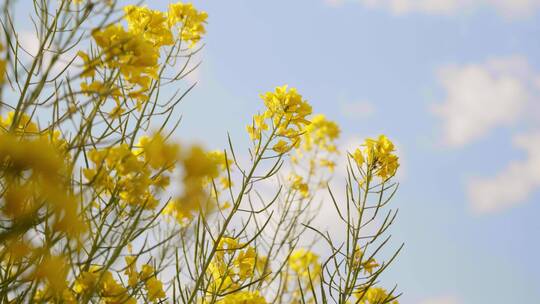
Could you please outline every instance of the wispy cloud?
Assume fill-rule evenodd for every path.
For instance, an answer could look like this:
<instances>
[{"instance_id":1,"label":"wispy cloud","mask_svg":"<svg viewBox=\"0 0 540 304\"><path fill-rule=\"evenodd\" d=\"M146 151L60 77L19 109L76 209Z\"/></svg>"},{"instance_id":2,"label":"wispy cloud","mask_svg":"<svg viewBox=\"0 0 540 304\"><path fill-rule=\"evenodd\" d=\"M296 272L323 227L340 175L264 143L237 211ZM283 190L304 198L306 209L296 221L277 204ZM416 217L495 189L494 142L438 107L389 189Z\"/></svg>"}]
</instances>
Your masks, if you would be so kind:
<instances>
[{"instance_id":1,"label":"wispy cloud","mask_svg":"<svg viewBox=\"0 0 540 304\"><path fill-rule=\"evenodd\" d=\"M488 8L494 9L497 13L503 16L513 18L521 17L533 14L535 10L540 9L540 0L324 0L330 5L337 6L346 2L357 3L369 8L386 10L396 15L402 15L412 13L420 13L432 15L450 15L469 12L477 9Z\"/></svg>"},{"instance_id":2,"label":"wispy cloud","mask_svg":"<svg viewBox=\"0 0 540 304\"><path fill-rule=\"evenodd\" d=\"M518 135L514 137L514 146L525 151L527 155L526 159L511 161L508 166L493 177L489 177L472 179L468 184L468 195L473 211L480 213L491 213L503 210L524 202L529 198L534 191L540 188L540 131Z\"/></svg>"},{"instance_id":3,"label":"wispy cloud","mask_svg":"<svg viewBox=\"0 0 540 304\"><path fill-rule=\"evenodd\" d=\"M482 64L472 64L461 66L447 66L440 69L438 75L439 80L445 92L445 98L442 103L436 104L433 108L433 112L441 119L443 136L442 140L446 145L457 147L467 144L484 136L497 127L512 125L522 116L532 96L536 94L535 85L536 77L525 59L520 57L510 57L508 58L494 59Z\"/></svg>"},{"instance_id":4,"label":"wispy cloud","mask_svg":"<svg viewBox=\"0 0 540 304\"><path fill-rule=\"evenodd\" d=\"M21 60L26 63L31 61L38 53L40 40L34 31L23 30L17 33L18 42L23 50L19 50L19 55ZM51 74L55 76L59 73L64 71L67 67L68 71L74 72L78 69L76 64L71 64L71 62L76 55L76 51L74 48L63 53L51 68ZM50 45L43 53L43 61L45 66L49 66L51 63L55 52L57 52L54 45ZM82 64L82 59L80 63Z\"/></svg>"},{"instance_id":5,"label":"wispy cloud","mask_svg":"<svg viewBox=\"0 0 540 304\"><path fill-rule=\"evenodd\" d=\"M518 56L496 59L480 64L472 64L460 66L448 66L439 70L439 80L445 92L445 100L433 107L433 111L442 121L442 139L445 144L452 147L461 147L489 134L498 128L505 126L525 125L530 121L534 123L530 114L539 105L533 101L539 99L539 74L531 68L526 59ZM497 212L525 202L540 185L540 132L532 132L513 136L515 147L528 153L525 160L512 161L503 169L491 177L472 178L468 181L466 190L471 208L474 212L483 214Z\"/></svg>"}]
</instances>

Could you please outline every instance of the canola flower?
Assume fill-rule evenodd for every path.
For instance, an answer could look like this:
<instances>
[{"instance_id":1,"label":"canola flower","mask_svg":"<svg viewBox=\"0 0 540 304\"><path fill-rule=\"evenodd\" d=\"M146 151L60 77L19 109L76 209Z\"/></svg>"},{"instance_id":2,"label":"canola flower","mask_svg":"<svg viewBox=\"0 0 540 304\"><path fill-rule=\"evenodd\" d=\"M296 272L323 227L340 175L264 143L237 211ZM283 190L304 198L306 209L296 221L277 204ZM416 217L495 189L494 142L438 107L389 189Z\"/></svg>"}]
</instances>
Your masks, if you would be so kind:
<instances>
[{"instance_id":1,"label":"canola flower","mask_svg":"<svg viewBox=\"0 0 540 304\"><path fill-rule=\"evenodd\" d=\"M139 6L129 5L124 8L124 18L128 24L127 29L120 24L113 24L106 27L97 29L92 32L92 37L99 50L99 55L94 57L83 51L79 51L78 55L84 61L84 66L81 76L88 78L90 82L84 80L81 84L81 89L88 94L96 94L103 98L112 97L116 102L116 107L110 113L112 118L117 118L125 112L120 99L130 98L136 101L137 109L142 111L142 104L147 102L152 83L158 81L161 66L160 61L162 47L173 46L178 42L184 41L189 43L190 48L196 45L206 32L205 25L207 14L196 10L191 4L175 3L170 5L167 13ZM104 70L118 71L123 78L122 85L108 84L94 79L98 69Z\"/></svg>"},{"instance_id":2,"label":"canola flower","mask_svg":"<svg viewBox=\"0 0 540 304\"><path fill-rule=\"evenodd\" d=\"M311 119L311 123L305 127L305 133L302 140L302 149L305 151L310 151L316 148L332 153L337 152L335 140L339 138L341 132L339 126L333 121L327 119L325 115L321 114L316 114Z\"/></svg>"},{"instance_id":3,"label":"canola flower","mask_svg":"<svg viewBox=\"0 0 540 304\"><path fill-rule=\"evenodd\" d=\"M202 36L206 33L205 24L208 17L207 13L203 11L199 11L190 3L182 3L169 4L168 21L170 26L176 26L180 28L181 40L189 42L189 47L192 47L201 40Z\"/></svg>"},{"instance_id":4,"label":"canola flower","mask_svg":"<svg viewBox=\"0 0 540 304\"><path fill-rule=\"evenodd\" d=\"M246 284L250 280L255 279L257 275L260 277L262 276L263 266L266 262L266 257L258 255L254 247L243 244L233 238L223 237L218 245L216 254L209 268L209 273L212 278L211 287L213 293L221 293L233 290L240 290L242 285ZM223 300L226 303L236 297L231 297L228 301L226 296Z\"/></svg>"},{"instance_id":5,"label":"canola flower","mask_svg":"<svg viewBox=\"0 0 540 304\"><path fill-rule=\"evenodd\" d=\"M238 303L249 304L266 304L268 303L263 296L262 297L258 291L253 292L247 291L241 291L229 294L216 302L218 304L234 304Z\"/></svg>"},{"instance_id":6,"label":"canola flower","mask_svg":"<svg viewBox=\"0 0 540 304\"><path fill-rule=\"evenodd\" d=\"M369 257L366 261L364 258L367 258L361 248L357 247L353 256L353 265L357 267L361 267L364 271L367 274L372 275L374 271L374 270L380 266L373 257Z\"/></svg>"},{"instance_id":7,"label":"canola flower","mask_svg":"<svg viewBox=\"0 0 540 304\"><path fill-rule=\"evenodd\" d=\"M399 304L397 300L394 299L384 288L378 287L372 287L365 290L361 290L356 293L356 295L359 301L358 303L365 304L375 304L384 303L395 304Z\"/></svg>"},{"instance_id":8,"label":"canola flower","mask_svg":"<svg viewBox=\"0 0 540 304\"><path fill-rule=\"evenodd\" d=\"M144 137L139 140L140 151L133 151L127 144L123 144L103 149L91 149L87 156L94 166L83 170L84 175L88 181L93 183L96 191L101 191L111 194L119 194L122 203L126 205L142 205L148 209L155 209L159 203L157 194L169 185L170 175L166 174L173 169L178 157L179 149L178 145L165 143L161 135L157 134L152 138Z\"/></svg>"},{"instance_id":9,"label":"canola flower","mask_svg":"<svg viewBox=\"0 0 540 304\"><path fill-rule=\"evenodd\" d=\"M279 138L272 148L276 152L282 154L287 152L300 143L300 135L304 133L304 126L311 124L307 118L312 112L312 108L302 97L295 88L290 88L286 85L280 87L276 87L274 92L268 92L260 96L266 107L265 113L254 116L252 124L246 127L251 139L256 141L260 140L263 133L271 126L273 130L273 134L277 135Z\"/></svg>"},{"instance_id":10,"label":"canola flower","mask_svg":"<svg viewBox=\"0 0 540 304\"><path fill-rule=\"evenodd\" d=\"M306 249L300 248L302 249L297 249L291 253L288 262L289 267L298 275L298 277L309 282L311 280L316 280L319 278L321 271L321 267L318 255Z\"/></svg>"},{"instance_id":11,"label":"canola flower","mask_svg":"<svg viewBox=\"0 0 540 304\"><path fill-rule=\"evenodd\" d=\"M351 155L358 167L365 165L384 181L391 177L394 176L399 166L399 161L398 157L395 153L395 146L385 135L381 135L376 139L367 138L363 145L363 149L357 148Z\"/></svg>"}]
</instances>

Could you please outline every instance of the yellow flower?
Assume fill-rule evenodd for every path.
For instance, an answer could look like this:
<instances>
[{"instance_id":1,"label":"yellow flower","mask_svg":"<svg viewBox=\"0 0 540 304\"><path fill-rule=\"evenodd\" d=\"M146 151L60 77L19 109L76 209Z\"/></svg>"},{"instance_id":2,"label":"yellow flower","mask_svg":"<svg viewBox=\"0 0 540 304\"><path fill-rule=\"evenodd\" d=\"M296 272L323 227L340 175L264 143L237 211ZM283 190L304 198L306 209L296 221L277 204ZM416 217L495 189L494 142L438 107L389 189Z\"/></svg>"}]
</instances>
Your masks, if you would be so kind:
<instances>
[{"instance_id":1,"label":"yellow flower","mask_svg":"<svg viewBox=\"0 0 540 304\"><path fill-rule=\"evenodd\" d=\"M252 124L246 127L250 137L253 141L257 141L261 139L261 134L268 129L271 121L274 134L288 140L281 139L273 146L273 150L279 153L283 153L288 152L291 148L299 146L300 141L300 137L305 131L305 127L311 123L307 118L312 112L311 107L294 88L289 89L286 85L281 87L277 87L274 92L268 92L260 96L267 108L263 114L254 115Z\"/></svg>"},{"instance_id":2,"label":"yellow flower","mask_svg":"<svg viewBox=\"0 0 540 304\"><path fill-rule=\"evenodd\" d=\"M96 94L103 97L109 96L113 97L116 101L118 106L119 102L119 99L122 95L120 89L108 83L106 84L100 81L92 81L91 83L81 82L80 86L83 93L87 95Z\"/></svg>"},{"instance_id":3,"label":"yellow flower","mask_svg":"<svg viewBox=\"0 0 540 304\"><path fill-rule=\"evenodd\" d=\"M169 25L172 26L180 24L180 35L182 40L190 43L189 48L193 47L196 43L200 41L202 37L206 32L205 26L206 20L208 16L206 12L196 10L191 3L184 4L184 3L169 4L168 19Z\"/></svg>"},{"instance_id":4,"label":"yellow flower","mask_svg":"<svg viewBox=\"0 0 540 304\"><path fill-rule=\"evenodd\" d=\"M365 256L364 253L360 247L358 246L355 251L353 257L353 266L356 267L362 267L365 273L370 274L370 275L373 273L374 269L380 266L373 257L371 257L366 261L363 260Z\"/></svg>"},{"instance_id":5,"label":"yellow flower","mask_svg":"<svg viewBox=\"0 0 540 304\"><path fill-rule=\"evenodd\" d=\"M47 207L51 213L49 224L57 232L65 233L69 237L77 237L86 229L79 218L78 209L78 203L69 190L68 186L69 182L66 172L65 160L45 136L28 136L24 133L0 133L0 164L6 179L6 189L2 211L4 216L14 221L24 220L43 207ZM17 231L18 234L26 231Z\"/></svg>"},{"instance_id":6,"label":"yellow flower","mask_svg":"<svg viewBox=\"0 0 540 304\"><path fill-rule=\"evenodd\" d=\"M37 279L45 279L48 285L53 291L58 292L62 291L66 286L66 279L68 270L67 267L66 262L64 257L47 255L43 259L36 269L33 276Z\"/></svg>"},{"instance_id":7,"label":"yellow flower","mask_svg":"<svg viewBox=\"0 0 540 304\"><path fill-rule=\"evenodd\" d=\"M207 187L209 181L218 177L220 172L220 167L223 168L225 159L223 153L219 152L208 153L201 146L193 145L187 152L182 155L182 163L184 171L183 182L183 194L179 197L169 202L165 210L165 213L174 217L181 223L191 219L195 212L204 210L207 211L215 207L211 202Z\"/></svg>"},{"instance_id":8,"label":"yellow flower","mask_svg":"<svg viewBox=\"0 0 540 304\"><path fill-rule=\"evenodd\" d=\"M363 154L361 150L357 148L352 155L353 160L354 160L358 167L361 167L364 163L364 158Z\"/></svg>"},{"instance_id":9,"label":"yellow flower","mask_svg":"<svg viewBox=\"0 0 540 304\"><path fill-rule=\"evenodd\" d=\"M288 152L292 147L293 146L289 146L288 142L285 141L280 139L273 147L272 149L276 152L282 154Z\"/></svg>"},{"instance_id":10,"label":"yellow flower","mask_svg":"<svg viewBox=\"0 0 540 304\"><path fill-rule=\"evenodd\" d=\"M362 264L363 267L365 272L370 274L371 275L373 273L374 269L380 266L376 261L374 258L370 258L370 259Z\"/></svg>"},{"instance_id":11,"label":"yellow flower","mask_svg":"<svg viewBox=\"0 0 540 304\"><path fill-rule=\"evenodd\" d=\"M138 281L138 274L136 266L136 257L132 256L126 256L125 259L126 265L126 269L124 273L128 276L128 285L132 287L136 286Z\"/></svg>"},{"instance_id":12,"label":"yellow flower","mask_svg":"<svg viewBox=\"0 0 540 304\"><path fill-rule=\"evenodd\" d=\"M15 112L11 111L7 113L6 118L0 117L0 126L6 130L11 130L15 133L33 133L35 134L39 132L39 129L36 123L32 122L31 117L24 113L19 113L18 123L16 127L11 127L14 122Z\"/></svg>"},{"instance_id":13,"label":"yellow flower","mask_svg":"<svg viewBox=\"0 0 540 304\"><path fill-rule=\"evenodd\" d=\"M204 151L202 147L198 146L193 146L184 161L185 174L186 178L200 178L209 177L213 178L217 177L218 171L217 163L215 159L214 159Z\"/></svg>"},{"instance_id":14,"label":"yellow flower","mask_svg":"<svg viewBox=\"0 0 540 304\"><path fill-rule=\"evenodd\" d=\"M244 251L240 252L235 260L233 265L238 268L238 275L241 280L245 280L252 277L255 269L255 265L257 258L257 256L254 248L250 246Z\"/></svg>"},{"instance_id":15,"label":"yellow flower","mask_svg":"<svg viewBox=\"0 0 540 304\"><path fill-rule=\"evenodd\" d=\"M91 267L89 271L85 271L80 273L80 274L75 281L74 286L74 291L77 293L81 294L86 293L90 291L92 291L96 288L98 279L99 277L99 271L97 267L93 266L94 267Z\"/></svg>"},{"instance_id":16,"label":"yellow flower","mask_svg":"<svg viewBox=\"0 0 540 304\"><path fill-rule=\"evenodd\" d=\"M153 169L163 169L172 170L172 165L174 165L179 158L180 149L179 145L175 144L167 143L165 139L160 133L156 133L152 138L144 136L139 141L138 146L142 149L145 161L148 162Z\"/></svg>"},{"instance_id":17,"label":"yellow flower","mask_svg":"<svg viewBox=\"0 0 540 304\"><path fill-rule=\"evenodd\" d=\"M102 149L91 149L87 154L88 159L94 164L95 168L89 168L83 169L83 173L86 178L97 191L103 191L107 194L117 193L122 202L135 206L143 206L147 209L155 209L159 204L158 194L170 184L170 172L174 170L176 162L181 159L179 145L174 143L167 143L159 133L150 137L144 136L139 140L137 148L131 150L127 144L122 144Z\"/></svg>"},{"instance_id":18,"label":"yellow flower","mask_svg":"<svg viewBox=\"0 0 540 304\"><path fill-rule=\"evenodd\" d=\"M300 194L305 198L309 196L309 188L308 184L304 182L302 177L296 174L292 174L289 178L292 182L292 188L295 190L299 191Z\"/></svg>"},{"instance_id":19,"label":"yellow flower","mask_svg":"<svg viewBox=\"0 0 540 304\"><path fill-rule=\"evenodd\" d=\"M147 296L150 301L157 301L160 299L165 297L165 293L163 289L163 283L156 278L154 269L151 265L145 264L147 265L143 265L141 272L139 275L142 281L144 281L145 287L147 291Z\"/></svg>"},{"instance_id":20,"label":"yellow flower","mask_svg":"<svg viewBox=\"0 0 540 304\"><path fill-rule=\"evenodd\" d=\"M247 125L246 127L246 131L247 131L249 135L251 140L258 140L261 138L261 134L260 130L255 127L251 125Z\"/></svg>"},{"instance_id":21,"label":"yellow flower","mask_svg":"<svg viewBox=\"0 0 540 304\"><path fill-rule=\"evenodd\" d=\"M170 40L163 28L164 19L158 19L159 12L157 13L143 8L127 7L127 17L130 28L128 32L120 25L111 25L105 28L96 29L92 32L92 36L98 47L103 51L101 56L91 61L84 53L80 54L85 61L85 65L89 69L93 67L92 61L101 61L105 67L112 69L118 69L127 83L123 83L123 91L126 92L128 97L137 100L137 107L140 111L142 101L143 102L147 101L148 96L144 93L150 89L150 85L153 79L157 79L159 67L158 60L160 56L160 45L169 43ZM145 22L149 22L153 28L145 29ZM89 72L84 75L89 76L93 74ZM83 87L83 91L88 91ZM161 23L162 27L157 26Z\"/></svg>"},{"instance_id":22,"label":"yellow flower","mask_svg":"<svg viewBox=\"0 0 540 304\"><path fill-rule=\"evenodd\" d=\"M318 279L321 271L321 267L318 255L308 250L300 248L293 251L289 257L288 263L290 268L302 279L309 281Z\"/></svg>"},{"instance_id":23,"label":"yellow flower","mask_svg":"<svg viewBox=\"0 0 540 304\"><path fill-rule=\"evenodd\" d=\"M128 23L128 28L130 32L136 35L142 35L147 40L151 42L156 46L170 45L174 44L174 41L172 33L169 28L167 22L167 16L163 13L159 11L149 9L145 7L140 7L132 5L128 5L123 9L126 14L125 18Z\"/></svg>"},{"instance_id":24,"label":"yellow flower","mask_svg":"<svg viewBox=\"0 0 540 304\"><path fill-rule=\"evenodd\" d=\"M299 135L303 131L303 127L310 124L306 117L312 113L312 108L297 92L295 88L288 89L287 84L281 87L277 87L274 92L268 92L260 96L264 102L267 109L264 114L265 117L273 120L275 126L280 130L280 134L287 135L291 137Z\"/></svg>"},{"instance_id":25,"label":"yellow flower","mask_svg":"<svg viewBox=\"0 0 540 304\"><path fill-rule=\"evenodd\" d=\"M83 60L84 64L83 70L81 74L81 77L94 77L95 75L95 70L97 66L96 62L93 62L90 57L86 52L82 51L78 51L77 54Z\"/></svg>"},{"instance_id":26,"label":"yellow flower","mask_svg":"<svg viewBox=\"0 0 540 304\"><path fill-rule=\"evenodd\" d=\"M369 165L373 166L376 174L384 180L394 176L399 166L398 157L394 154L395 150L394 144L384 135L380 135L377 140L369 138L365 141L364 145L365 149L365 153L367 156L367 161Z\"/></svg>"},{"instance_id":27,"label":"yellow flower","mask_svg":"<svg viewBox=\"0 0 540 304\"><path fill-rule=\"evenodd\" d=\"M336 166L335 162L327 159L321 159L320 161L320 165L326 167L332 172L335 170L335 166Z\"/></svg>"},{"instance_id":28,"label":"yellow flower","mask_svg":"<svg viewBox=\"0 0 540 304\"><path fill-rule=\"evenodd\" d=\"M364 304L378 304L382 303L395 304L399 304L397 300L389 301L394 298L394 297L387 292L384 288L378 287L372 287L367 290L363 289L359 290L355 294L360 301L359 303Z\"/></svg>"},{"instance_id":29,"label":"yellow flower","mask_svg":"<svg viewBox=\"0 0 540 304\"><path fill-rule=\"evenodd\" d=\"M100 287L101 297L106 304L120 304L118 303L136 304L136 300L130 296L128 290L117 282L113 277L112 273L109 271L105 271L102 276Z\"/></svg>"},{"instance_id":30,"label":"yellow flower","mask_svg":"<svg viewBox=\"0 0 540 304\"><path fill-rule=\"evenodd\" d=\"M31 254L33 249L31 245L26 241L21 238L19 239L10 239L6 241L1 248L0 253L4 262L11 261L17 263L23 259Z\"/></svg>"},{"instance_id":31,"label":"yellow flower","mask_svg":"<svg viewBox=\"0 0 540 304\"><path fill-rule=\"evenodd\" d=\"M334 122L329 120L322 114L317 114L319 115L314 115L311 119L311 123L305 127L305 132L302 137L302 146L304 150L308 151L312 150L315 145L321 149L332 153L336 152L335 141L339 136L341 131L338 125Z\"/></svg>"},{"instance_id":32,"label":"yellow flower","mask_svg":"<svg viewBox=\"0 0 540 304\"><path fill-rule=\"evenodd\" d=\"M116 119L120 118L125 111L125 109L123 108L121 103L117 101L116 105L109 113L109 117L112 119Z\"/></svg>"}]
</instances>

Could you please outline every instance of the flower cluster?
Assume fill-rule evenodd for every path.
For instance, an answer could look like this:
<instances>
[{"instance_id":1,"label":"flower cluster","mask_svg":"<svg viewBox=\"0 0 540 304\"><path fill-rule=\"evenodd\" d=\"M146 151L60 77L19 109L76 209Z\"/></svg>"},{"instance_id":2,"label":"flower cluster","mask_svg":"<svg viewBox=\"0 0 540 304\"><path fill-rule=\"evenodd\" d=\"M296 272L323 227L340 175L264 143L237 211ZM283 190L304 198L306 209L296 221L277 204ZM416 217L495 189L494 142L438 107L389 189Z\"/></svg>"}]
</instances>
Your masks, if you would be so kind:
<instances>
[{"instance_id":1,"label":"flower cluster","mask_svg":"<svg viewBox=\"0 0 540 304\"><path fill-rule=\"evenodd\" d=\"M88 157L94 166L83 170L86 179L93 184L96 191L119 196L124 204L133 206L140 205L147 209L157 208L159 201L156 195L170 184L170 176L168 172L172 171L179 158L179 145L166 143L164 139L159 133L151 137L144 137L139 140L138 149L131 149L127 143L101 149L94 149L88 152Z\"/></svg>"},{"instance_id":2,"label":"flower cluster","mask_svg":"<svg viewBox=\"0 0 540 304\"><path fill-rule=\"evenodd\" d=\"M170 4L169 8L168 17L169 25L179 25L180 29L181 40L189 42L189 47L193 47L196 43L200 41L202 37L206 32L205 27L205 23L208 16L206 12L201 12L194 8L191 3L183 4L185 3L178 3L174 4Z\"/></svg>"},{"instance_id":3,"label":"flower cluster","mask_svg":"<svg viewBox=\"0 0 540 304\"><path fill-rule=\"evenodd\" d=\"M178 41L185 41L190 43L190 47L194 46L202 37L205 32L206 13L197 11L191 4L176 3L170 5L168 13L128 4L124 9L125 14L124 18L128 25L127 31L121 24L115 24L94 30L91 35L99 49L99 54L93 57L82 51L78 53L84 62L84 69L81 76L91 79L81 83L81 90L88 94L96 94L102 98L113 97L116 102L116 107L110 114L115 118L122 114L120 98L129 98L137 101L137 108L141 109L141 104L147 101L152 81L157 81L160 67L159 60L162 47L174 45ZM109 81L105 83L100 80L95 80L97 68L106 68L111 71L118 71L123 78L117 85ZM175 29L178 25L179 29L178 38L175 38ZM111 72L110 76L116 74Z\"/></svg>"},{"instance_id":4,"label":"flower cluster","mask_svg":"<svg viewBox=\"0 0 540 304\"><path fill-rule=\"evenodd\" d=\"M240 243L236 239L228 237L223 237L218 245L216 254L209 268L209 273L212 278L212 288L214 293L219 293L236 290L242 287L245 283L254 278L257 273L261 274L266 263L266 258L257 254L254 247ZM229 301L236 298L229 298L225 297L222 303L229 303ZM248 293L243 296L249 296Z\"/></svg>"},{"instance_id":5,"label":"flower cluster","mask_svg":"<svg viewBox=\"0 0 540 304\"><path fill-rule=\"evenodd\" d=\"M134 304L138 302L130 295L130 291L115 279L112 272L107 270L103 270L97 266L91 266L88 271L82 271L75 281L74 287L73 289L75 293L83 296L90 297L95 294L105 303L109 304L118 303L123 303Z\"/></svg>"},{"instance_id":6,"label":"flower cluster","mask_svg":"<svg viewBox=\"0 0 540 304\"><path fill-rule=\"evenodd\" d=\"M371 275L375 269L376 268L380 266L373 257L369 257L366 261L364 258L365 257L364 252L360 249L362 248L357 247L354 253L352 260L352 266L355 267L361 267L364 271L366 274L370 274Z\"/></svg>"},{"instance_id":7,"label":"flower cluster","mask_svg":"<svg viewBox=\"0 0 540 304\"><path fill-rule=\"evenodd\" d=\"M157 301L165 297L165 293L163 289L163 284L156 276L155 270L153 266L149 264L144 264L140 272L137 271L136 262L136 257L131 256L127 256L125 259L127 265L125 273L128 277L128 285L132 287L136 287L140 282L143 282L147 293L148 300L153 301Z\"/></svg>"},{"instance_id":8,"label":"flower cluster","mask_svg":"<svg viewBox=\"0 0 540 304\"><path fill-rule=\"evenodd\" d=\"M305 198L309 196L309 185L304 181L303 177L297 174L291 174L289 178L291 182L291 187L292 189L297 191L301 194L303 198Z\"/></svg>"},{"instance_id":9,"label":"flower cluster","mask_svg":"<svg viewBox=\"0 0 540 304\"><path fill-rule=\"evenodd\" d=\"M94 1L72 0L41 6L36 18L38 51L20 58L17 45L21 44L14 28L5 32L0 47L0 94L9 83L9 98L4 98L0 110L8 112L0 118L0 298L6 303L83 303L126 304L176 302L210 304L316 303L330 292L340 296L339 302L347 303L356 296L356 303L370 304L394 301L392 293L378 287L378 276L389 265L374 256L381 249L371 250L392 221L384 221L376 236L369 236L362 228L375 219L382 204L373 206L373 201L383 201L392 185L382 183L382 189L375 189L366 176L378 176L385 181L394 175L399 165L394 146L387 138L369 139L349 156L349 166L343 202L330 195L340 216L336 224L345 224L346 243L338 247L327 232L312 234L329 245L331 254L321 257L309 248L316 246L305 236L308 229L319 232L314 226L318 203L327 204L326 196L316 196L318 190L328 187L338 152L339 125L320 114L312 115L312 107L295 89L282 86L261 95L265 108L253 118L247 129L251 138L251 159L236 156L232 138L228 149L208 151L200 146L179 144L169 139L179 122L176 106L185 95L175 91L164 101L165 87L179 80L191 71L188 64L205 32L206 14L185 3L170 4L167 13L132 4L124 7L118 23L111 20L119 13L113 1ZM89 39L90 51L78 53L84 68L74 75L70 62L55 76L61 57L75 48L80 39ZM88 35L88 22L101 25ZM275 195L267 196L268 185L275 186ZM365 223L365 210L376 215ZM53 22L41 17L55 15ZM364 185L357 177L357 170L364 179ZM10 6L6 6L6 15L12 15ZM340 211L345 202L346 213Z\"/></svg>"},{"instance_id":10,"label":"flower cluster","mask_svg":"<svg viewBox=\"0 0 540 304\"><path fill-rule=\"evenodd\" d=\"M216 304L235 304L239 303L246 304L268 304L264 297L260 295L259 291L246 291L242 290L237 292L228 294L221 299L216 302Z\"/></svg>"},{"instance_id":11,"label":"flower cluster","mask_svg":"<svg viewBox=\"0 0 540 304\"><path fill-rule=\"evenodd\" d=\"M31 277L32 279L45 282L47 288L37 293L34 299L37 303L38 302L47 298L52 298L61 299L66 302L73 304L75 299L73 294L68 287L67 282L68 265L66 260L64 257L47 254L42 257L40 262L36 267Z\"/></svg>"},{"instance_id":12,"label":"flower cluster","mask_svg":"<svg viewBox=\"0 0 540 304\"><path fill-rule=\"evenodd\" d=\"M125 18L128 24L128 31L134 35L142 36L144 40L150 42L152 45L157 47L174 44L173 34L170 28L167 15L160 11L150 9L133 5L129 5L124 8ZM175 4L171 4L172 7Z\"/></svg>"},{"instance_id":13,"label":"flower cluster","mask_svg":"<svg viewBox=\"0 0 540 304\"><path fill-rule=\"evenodd\" d=\"M302 149L305 151L310 151L316 148L325 151L332 152L330 153L336 152L336 146L335 142L339 137L340 133L340 129L337 123L333 121L327 119L325 115L321 114L317 114L310 119L312 123L305 127L305 133L302 139Z\"/></svg>"},{"instance_id":14,"label":"flower cluster","mask_svg":"<svg viewBox=\"0 0 540 304\"><path fill-rule=\"evenodd\" d=\"M295 171L290 177L292 189L299 191L304 199L310 196L309 189L315 190L325 188L328 180L324 175L321 168L325 168L332 173L336 165L334 158L338 153L336 146L336 142L340 135L340 129L337 123L326 118L326 115L318 114L310 118L311 123L305 127L305 131L300 137L301 144L296 148L291 156L292 165Z\"/></svg>"},{"instance_id":15,"label":"flower cluster","mask_svg":"<svg viewBox=\"0 0 540 304\"><path fill-rule=\"evenodd\" d=\"M305 127L311 123L307 118L312 112L312 109L308 102L304 100L295 88L289 88L285 85L281 87L276 87L274 92L268 92L260 96L266 107L265 113L254 116L252 124L246 127L249 134L252 140L260 140L264 131L269 129L269 123L271 123L272 129L272 133L279 137L278 142L272 147L274 151L281 154L289 151L292 147L297 146L300 142L300 135L305 132Z\"/></svg>"},{"instance_id":16,"label":"flower cluster","mask_svg":"<svg viewBox=\"0 0 540 304\"><path fill-rule=\"evenodd\" d=\"M214 207L210 202L209 190L207 190L209 182L219 176L220 170L220 165L224 160L215 157L215 154L207 152L200 146L194 145L187 151L182 154L181 159L184 171L183 180L183 194L179 197L170 201L165 209L165 213L170 215L177 219L177 221L181 223L192 218L195 212L203 210L208 211Z\"/></svg>"},{"instance_id":17,"label":"flower cluster","mask_svg":"<svg viewBox=\"0 0 540 304\"><path fill-rule=\"evenodd\" d=\"M290 255L288 261L289 266L299 278L307 282L314 281L318 279L321 273L321 265L319 261L319 256L311 251L303 248L301 248L293 251Z\"/></svg>"},{"instance_id":18,"label":"flower cluster","mask_svg":"<svg viewBox=\"0 0 540 304\"><path fill-rule=\"evenodd\" d=\"M78 215L79 204L74 194L69 191L69 181L66 177L67 170L66 161L64 154L66 142L58 138L59 133L51 131L40 132L38 127L25 113L19 116L18 123L14 123L14 112L9 112L5 118L0 117L0 169L1 174L0 181L5 191L2 196L1 212L3 216L11 221L11 228L20 235L42 220L46 220L55 231L63 233L73 238L84 232L85 227ZM51 213L55 216L44 217L42 213Z\"/></svg>"},{"instance_id":19,"label":"flower cluster","mask_svg":"<svg viewBox=\"0 0 540 304\"><path fill-rule=\"evenodd\" d=\"M395 146L386 136L381 135L376 139L367 138L363 145L364 149L357 148L351 155L356 164L361 168L365 163L370 171L384 180L386 180L395 175L399 165L398 157L395 153Z\"/></svg>"},{"instance_id":20,"label":"flower cluster","mask_svg":"<svg viewBox=\"0 0 540 304\"><path fill-rule=\"evenodd\" d=\"M369 288L360 290L355 294L359 300L357 303L364 304L377 304L382 303L395 304L399 304L397 300L383 288L379 287L371 287Z\"/></svg>"}]
</instances>

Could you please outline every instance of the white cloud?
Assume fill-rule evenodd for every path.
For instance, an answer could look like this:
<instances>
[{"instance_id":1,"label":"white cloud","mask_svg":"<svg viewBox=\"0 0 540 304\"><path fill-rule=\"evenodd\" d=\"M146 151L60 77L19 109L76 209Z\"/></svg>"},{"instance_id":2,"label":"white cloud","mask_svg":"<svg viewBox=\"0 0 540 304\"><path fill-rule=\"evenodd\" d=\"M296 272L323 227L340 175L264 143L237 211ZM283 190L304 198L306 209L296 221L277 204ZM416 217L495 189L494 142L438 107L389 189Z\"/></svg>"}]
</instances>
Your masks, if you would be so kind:
<instances>
[{"instance_id":1,"label":"white cloud","mask_svg":"<svg viewBox=\"0 0 540 304\"><path fill-rule=\"evenodd\" d=\"M482 8L490 8L496 10L496 12L504 16L513 18L530 15L537 9L540 8L540 0L324 0L331 5L338 5L347 2L356 2L370 8L381 9L387 10L396 15L401 15L411 13L421 13L433 15L448 15L466 12Z\"/></svg>"},{"instance_id":2,"label":"white cloud","mask_svg":"<svg viewBox=\"0 0 540 304\"><path fill-rule=\"evenodd\" d=\"M420 302L420 304L460 304L461 302L456 297L450 296L442 296L444 297L431 298Z\"/></svg>"},{"instance_id":3,"label":"white cloud","mask_svg":"<svg viewBox=\"0 0 540 304\"><path fill-rule=\"evenodd\" d=\"M520 57L511 57L492 60L482 64L473 64L462 66L448 66L439 70L438 77L440 82L446 93L445 100L433 107L433 112L442 119L443 142L450 146L462 146L486 135L493 129L502 126L514 124L521 116L531 97L535 93L533 89L535 78L526 60Z\"/></svg>"},{"instance_id":4,"label":"white cloud","mask_svg":"<svg viewBox=\"0 0 540 304\"><path fill-rule=\"evenodd\" d=\"M358 101L356 102L350 102L341 104L340 107L341 114L346 117L353 118L365 118L370 116L374 114L375 108L371 102L365 101Z\"/></svg>"},{"instance_id":5,"label":"white cloud","mask_svg":"<svg viewBox=\"0 0 540 304\"><path fill-rule=\"evenodd\" d=\"M524 202L534 191L540 187L540 131L527 134L519 135L514 137L514 145L527 152L527 159L513 161L503 170L492 177L472 179L468 184L468 195L473 211L480 213L491 213L503 210Z\"/></svg>"},{"instance_id":6,"label":"white cloud","mask_svg":"<svg viewBox=\"0 0 540 304\"><path fill-rule=\"evenodd\" d=\"M31 31L23 30L18 33L17 38L19 43L23 50L19 50L19 56L21 56L23 62L30 62L38 54L40 45L40 39L36 35L35 31ZM57 74L63 72L76 55L76 49L72 49L60 55L51 70L51 77L57 76ZM49 46L49 50L45 50L43 57L43 61L45 68L50 65L54 55L55 48L54 44ZM76 69L77 62L69 66L67 70L72 71ZM82 64L81 60L80 64Z\"/></svg>"}]
</instances>

